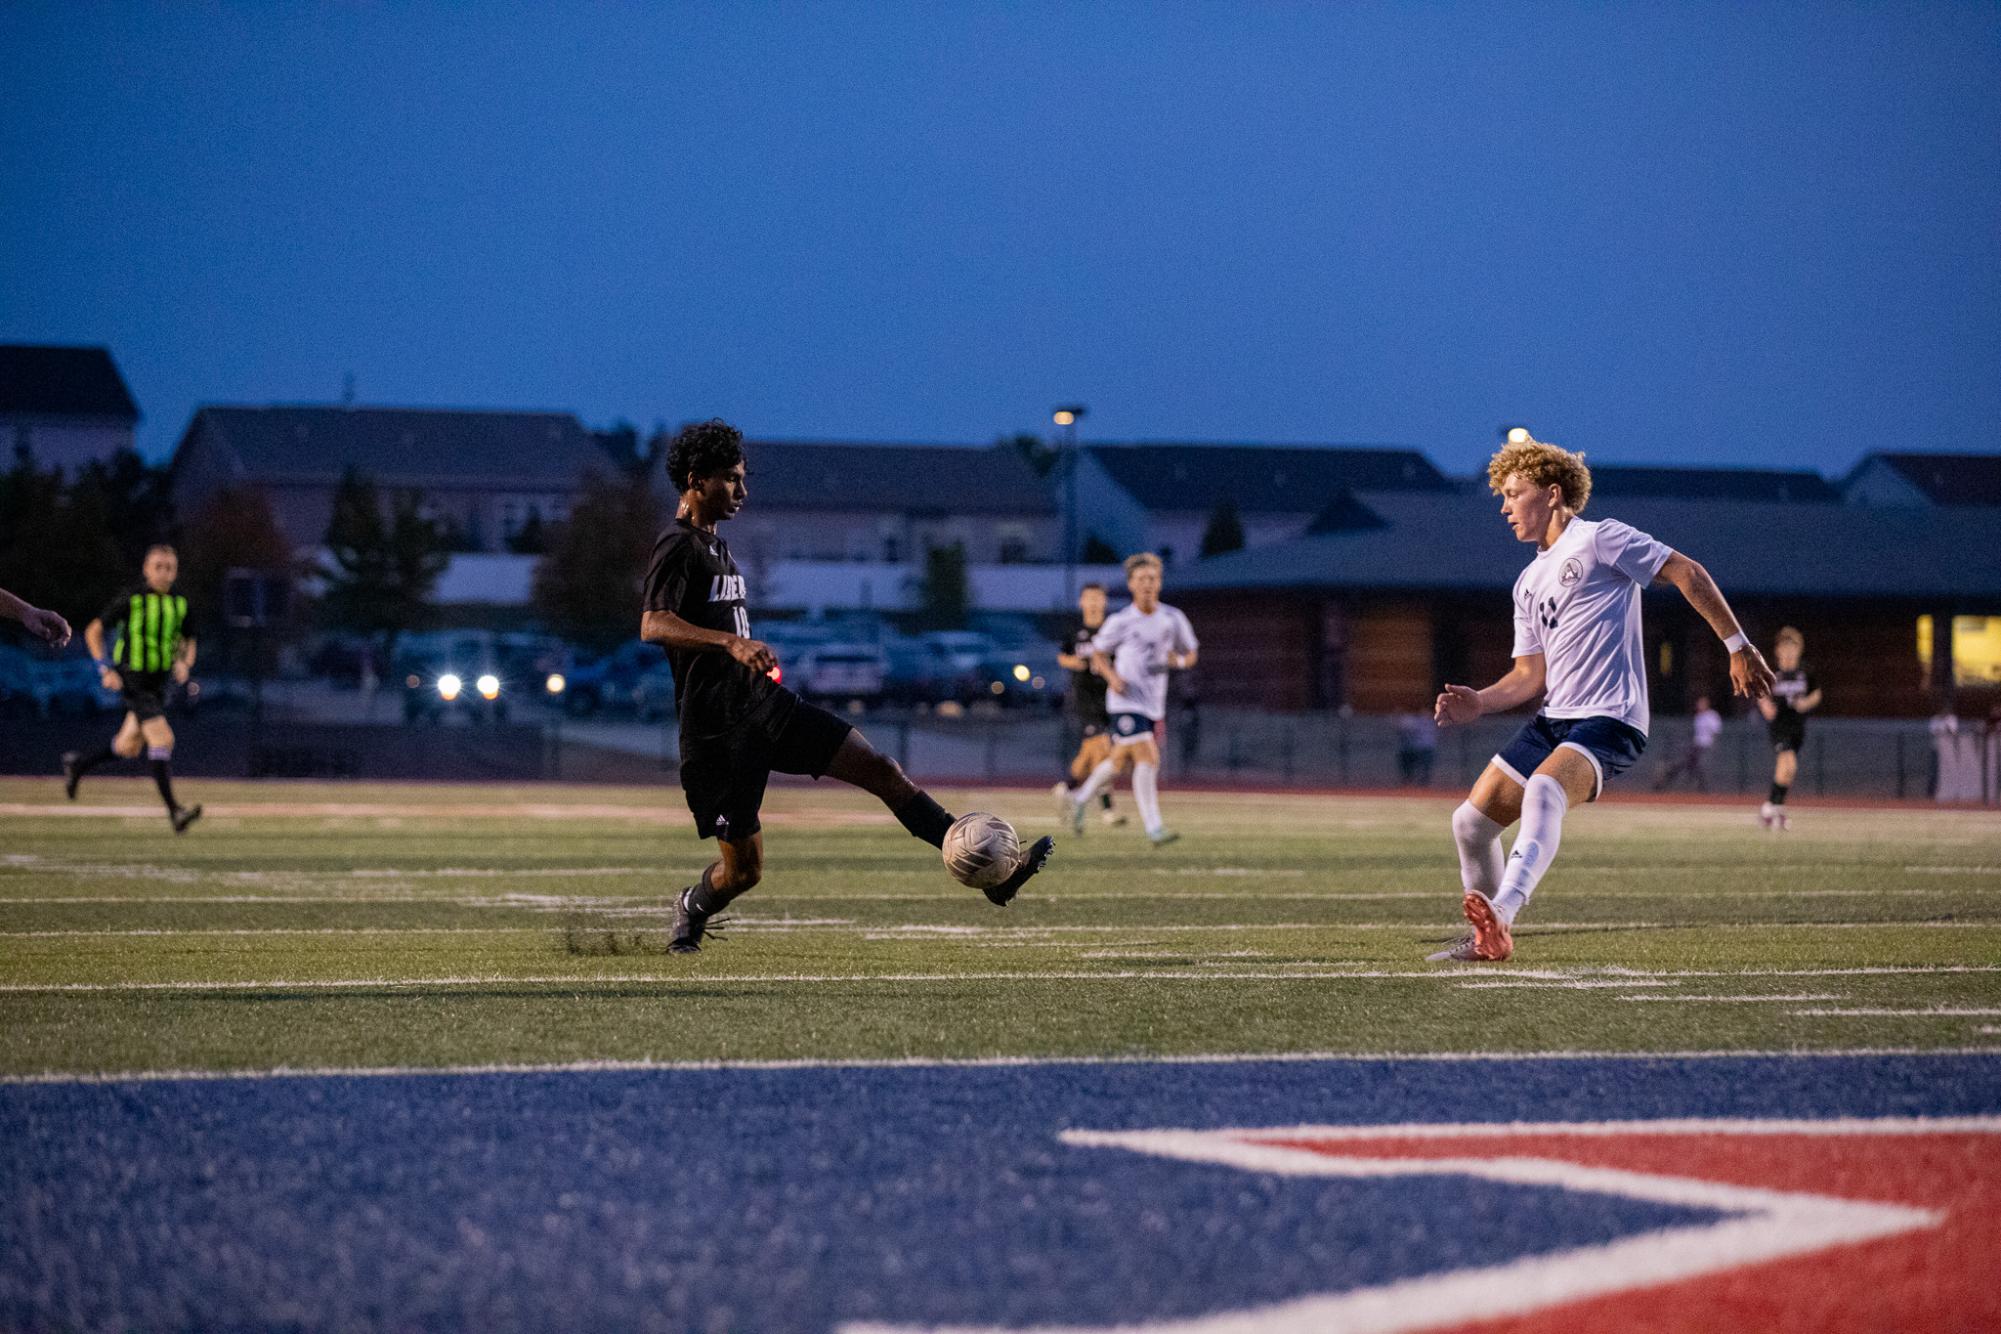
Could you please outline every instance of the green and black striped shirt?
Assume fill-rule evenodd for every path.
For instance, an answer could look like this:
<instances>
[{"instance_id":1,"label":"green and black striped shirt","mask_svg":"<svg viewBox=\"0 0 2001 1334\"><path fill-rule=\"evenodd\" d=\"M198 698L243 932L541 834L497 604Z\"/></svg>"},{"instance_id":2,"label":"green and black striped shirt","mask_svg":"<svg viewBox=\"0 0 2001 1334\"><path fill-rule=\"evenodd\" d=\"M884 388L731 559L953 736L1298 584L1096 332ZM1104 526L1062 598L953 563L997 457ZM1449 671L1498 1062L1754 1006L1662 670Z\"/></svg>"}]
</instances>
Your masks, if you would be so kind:
<instances>
[{"instance_id":1,"label":"green and black striped shirt","mask_svg":"<svg viewBox=\"0 0 2001 1334\"><path fill-rule=\"evenodd\" d=\"M116 632L119 638L112 655L113 661L126 670L145 673L168 672L173 665L187 615L186 598L174 593L159 594L143 583L110 602L99 617L108 634Z\"/></svg>"}]
</instances>

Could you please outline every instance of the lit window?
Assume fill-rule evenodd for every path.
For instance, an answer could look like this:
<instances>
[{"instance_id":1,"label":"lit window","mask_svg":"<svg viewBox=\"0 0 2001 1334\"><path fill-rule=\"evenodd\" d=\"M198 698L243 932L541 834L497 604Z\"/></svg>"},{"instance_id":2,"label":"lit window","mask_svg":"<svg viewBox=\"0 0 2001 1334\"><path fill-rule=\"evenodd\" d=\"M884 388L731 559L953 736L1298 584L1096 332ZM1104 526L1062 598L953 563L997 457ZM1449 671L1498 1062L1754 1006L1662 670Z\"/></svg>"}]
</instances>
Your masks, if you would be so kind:
<instances>
[{"instance_id":1,"label":"lit window","mask_svg":"<svg viewBox=\"0 0 2001 1334\"><path fill-rule=\"evenodd\" d=\"M1986 685L2001 684L2001 617L1959 616L1952 619L1952 653L1954 682L1958 685ZM1930 615L1916 618L1917 655L1923 672L1929 679L1934 655L1934 622Z\"/></svg>"}]
</instances>

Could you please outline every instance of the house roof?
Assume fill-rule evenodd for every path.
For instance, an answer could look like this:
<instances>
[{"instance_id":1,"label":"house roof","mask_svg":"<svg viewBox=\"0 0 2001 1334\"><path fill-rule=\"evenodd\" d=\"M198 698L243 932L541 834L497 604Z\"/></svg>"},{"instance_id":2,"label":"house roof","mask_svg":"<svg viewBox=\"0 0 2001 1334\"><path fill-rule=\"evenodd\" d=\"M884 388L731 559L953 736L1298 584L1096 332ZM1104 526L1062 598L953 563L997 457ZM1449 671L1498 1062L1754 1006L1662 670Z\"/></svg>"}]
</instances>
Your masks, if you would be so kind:
<instances>
[{"instance_id":1,"label":"house roof","mask_svg":"<svg viewBox=\"0 0 2001 1334\"><path fill-rule=\"evenodd\" d=\"M2001 606L2001 511L1960 513L1943 523L1935 512L1776 502L1636 498L1600 505L1594 497L1586 518L1618 518L1691 555L1709 569L1727 594L1976 599ZM1424 590L1507 590L1533 554L1513 538L1488 495L1370 492L1358 498L1387 525L1308 537L1211 558L1172 573L1171 588L1342 588Z\"/></svg>"},{"instance_id":2,"label":"house roof","mask_svg":"<svg viewBox=\"0 0 2001 1334\"><path fill-rule=\"evenodd\" d=\"M1389 489L1446 490L1453 484L1420 451L1380 446L1277 446L1159 443L1087 446L1088 455L1123 489L1148 510L1210 510L1227 497L1243 513L1315 513L1342 491Z\"/></svg>"},{"instance_id":3,"label":"house roof","mask_svg":"<svg viewBox=\"0 0 2001 1334\"><path fill-rule=\"evenodd\" d=\"M204 433L236 455L249 479L268 483L333 482L351 466L388 485L485 484L490 485L569 486L587 466L609 470L613 462L573 415L567 413L365 408L330 406L282 407L208 406L198 410L182 442Z\"/></svg>"},{"instance_id":4,"label":"house roof","mask_svg":"<svg viewBox=\"0 0 2001 1334\"><path fill-rule=\"evenodd\" d=\"M53 346L0 344L0 414L100 417L136 422L141 414L107 348L100 346Z\"/></svg>"},{"instance_id":5,"label":"house roof","mask_svg":"<svg viewBox=\"0 0 2001 1334\"><path fill-rule=\"evenodd\" d=\"M1592 463L1593 497L1620 499L1639 497L1752 501L1838 503L1842 493L1821 474L1808 470L1775 470L1735 468L1673 467L1604 464Z\"/></svg>"},{"instance_id":6,"label":"house roof","mask_svg":"<svg viewBox=\"0 0 2001 1334\"><path fill-rule=\"evenodd\" d=\"M976 513L1051 514L1056 510L1053 487L1011 446L972 447L944 445L792 441L746 441L750 502L758 508L851 509L893 508L912 513Z\"/></svg>"},{"instance_id":7,"label":"house roof","mask_svg":"<svg viewBox=\"0 0 2001 1334\"><path fill-rule=\"evenodd\" d=\"M1850 476L1850 480L1874 461L1889 467L1934 504L1960 506L1972 505L2001 506L2001 454L1874 453L1865 457Z\"/></svg>"}]
</instances>

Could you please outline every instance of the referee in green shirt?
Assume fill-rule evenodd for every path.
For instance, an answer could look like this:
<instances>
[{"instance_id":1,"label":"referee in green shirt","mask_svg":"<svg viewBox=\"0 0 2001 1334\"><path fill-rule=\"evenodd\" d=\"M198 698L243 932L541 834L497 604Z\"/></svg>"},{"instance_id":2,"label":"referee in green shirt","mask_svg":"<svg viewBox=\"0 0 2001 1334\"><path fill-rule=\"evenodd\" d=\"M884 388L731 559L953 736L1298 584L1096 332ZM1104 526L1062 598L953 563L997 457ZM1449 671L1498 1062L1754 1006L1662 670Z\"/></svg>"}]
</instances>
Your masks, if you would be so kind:
<instances>
[{"instance_id":1,"label":"referee in green shirt","mask_svg":"<svg viewBox=\"0 0 2001 1334\"><path fill-rule=\"evenodd\" d=\"M171 779L172 731L164 715L168 684L185 684L195 660L195 642L185 631L187 600L172 591L178 572L177 554L171 546L155 545L146 552L142 581L111 602L85 629L85 641L99 668L105 688L120 692L128 713L110 744L88 754L70 752L63 757L66 795L74 799L83 776L93 768L115 758L136 759L144 745L156 783L176 833L182 833L201 815L201 805L181 806L174 796ZM107 654L107 633L117 631L117 644Z\"/></svg>"}]
</instances>

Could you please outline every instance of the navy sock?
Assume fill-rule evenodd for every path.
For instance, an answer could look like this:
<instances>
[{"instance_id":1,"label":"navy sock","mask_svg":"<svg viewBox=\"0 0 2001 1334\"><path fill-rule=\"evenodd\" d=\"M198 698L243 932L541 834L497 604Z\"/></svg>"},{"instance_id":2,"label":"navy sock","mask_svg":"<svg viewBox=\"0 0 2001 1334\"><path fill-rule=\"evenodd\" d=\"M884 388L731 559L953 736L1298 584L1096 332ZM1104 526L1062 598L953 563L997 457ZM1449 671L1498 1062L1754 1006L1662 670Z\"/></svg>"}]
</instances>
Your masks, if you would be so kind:
<instances>
[{"instance_id":1,"label":"navy sock","mask_svg":"<svg viewBox=\"0 0 2001 1334\"><path fill-rule=\"evenodd\" d=\"M108 744L80 756L75 766L75 771L80 775L102 764L119 758Z\"/></svg>"},{"instance_id":2,"label":"navy sock","mask_svg":"<svg viewBox=\"0 0 2001 1334\"><path fill-rule=\"evenodd\" d=\"M1774 805L1784 805L1790 785L1781 784L1774 782L1770 787L1769 802Z\"/></svg>"},{"instance_id":3,"label":"navy sock","mask_svg":"<svg viewBox=\"0 0 2001 1334\"><path fill-rule=\"evenodd\" d=\"M925 792L920 790L901 807L895 810L896 818L913 836L941 849L945 835L956 819Z\"/></svg>"}]
</instances>

